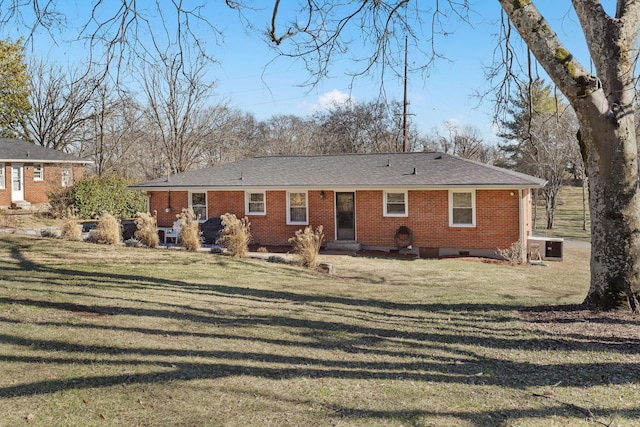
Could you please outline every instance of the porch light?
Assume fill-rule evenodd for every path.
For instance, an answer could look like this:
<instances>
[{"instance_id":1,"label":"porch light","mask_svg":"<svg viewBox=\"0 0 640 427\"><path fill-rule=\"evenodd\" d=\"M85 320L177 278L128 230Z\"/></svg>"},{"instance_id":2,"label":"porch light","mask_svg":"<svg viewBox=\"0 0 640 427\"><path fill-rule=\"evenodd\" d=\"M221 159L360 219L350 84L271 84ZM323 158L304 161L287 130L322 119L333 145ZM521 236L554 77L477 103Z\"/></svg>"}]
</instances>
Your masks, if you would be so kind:
<instances>
[{"instance_id":1,"label":"porch light","mask_svg":"<svg viewBox=\"0 0 640 427\"><path fill-rule=\"evenodd\" d=\"M171 193L172 192L168 191L168 205L166 209L165 207L165 212L168 213L170 213L172 211L171 202Z\"/></svg>"},{"instance_id":2,"label":"porch light","mask_svg":"<svg viewBox=\"0 0 640 427\"><path fill-rule=\"evenodd\" d=\"M320 193L320 197L323 201L325 198L325 192L323 189Z\"/></svg>"}]
</instances>

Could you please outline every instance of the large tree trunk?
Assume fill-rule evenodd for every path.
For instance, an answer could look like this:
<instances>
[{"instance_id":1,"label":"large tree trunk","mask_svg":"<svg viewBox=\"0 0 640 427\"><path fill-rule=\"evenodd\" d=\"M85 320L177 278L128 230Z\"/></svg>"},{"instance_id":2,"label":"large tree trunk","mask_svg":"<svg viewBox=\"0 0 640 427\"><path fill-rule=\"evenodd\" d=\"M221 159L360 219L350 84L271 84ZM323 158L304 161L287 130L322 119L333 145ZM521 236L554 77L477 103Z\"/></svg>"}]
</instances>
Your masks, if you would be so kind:
<instances>
[{"instance_id":1,"label":"large tree trunk","mask_svg":"<svg viewBox=\"0 0 640 427\"><path fill-rule=\"evenodd\" d=\"M638 161L633 102L635 95L635 71L638 28L640 24L640 2L618 0L615 18L608 16L598 0L571 0L579 18L597 75L590 74L563 45L539 12L531 0L498 0L523 39L557 86L575 109L580 124L579 139L589 182L589 196L592 244L590 289L584 302L603 308L615 308L627 303L636 312L640 307L640 203L638 191Z\"/></svg>"},{"instance_id":2,"label":"large tree trunk","mask_svg":"<svg viewBox=\"0 0 640 427\"><path fill-rule=\"evenodd\" d=\"M591 285L585 302L604 308L613 308L623 305L627 300L633 311L638 311L640 300L640 207L639 203L637 150L632 115L615 120L598 111L579 115L581 123L579 138L589 178L589 202L591 214Z\"/></svg>"}]
</instances>

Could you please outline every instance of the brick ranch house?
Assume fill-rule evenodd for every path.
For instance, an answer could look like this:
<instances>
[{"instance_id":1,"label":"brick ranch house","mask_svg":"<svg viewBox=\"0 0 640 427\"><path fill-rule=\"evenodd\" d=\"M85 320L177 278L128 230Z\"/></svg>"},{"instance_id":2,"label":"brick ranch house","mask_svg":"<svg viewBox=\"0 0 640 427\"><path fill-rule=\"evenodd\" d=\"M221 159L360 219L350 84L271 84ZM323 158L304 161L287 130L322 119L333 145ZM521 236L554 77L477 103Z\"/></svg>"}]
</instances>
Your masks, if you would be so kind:
<instances>
[{"instance_id":1,"label":"brick ranch house","mask_svg":"<svg viewBox=\"0 0 640 427\"><path fill-rule=\"evenodd\" d=\"M518 240L525 242L532 233L532 210L531 189L543 187L545 181L531 176L436 152L257 157L156 179L130 187L148 193L150 212L157 213L158 226L171 226L182 208L191 207L203 221L228 213L249 217L254 242L265 246L286 244L296 231L307 226L323 225L327 247L343 244L369 249L396 250L400 247L424 257L465 255L496 257L496 248L508 248Z\"/></svg>"},{"instance_id":2,"label":"brick ranch house","mask_svg":"<svg viewBox=\"0 0 640 427\"><path fill-rule=\"evenodd\" d=\"M27 208L33 205L48 204L48 193L56 188L70 186L82 178L85 165L94 163L60 151L46 148L23 140L12 138L0 138L0 207L14 207Z\"/></svg>"}]
</instances>

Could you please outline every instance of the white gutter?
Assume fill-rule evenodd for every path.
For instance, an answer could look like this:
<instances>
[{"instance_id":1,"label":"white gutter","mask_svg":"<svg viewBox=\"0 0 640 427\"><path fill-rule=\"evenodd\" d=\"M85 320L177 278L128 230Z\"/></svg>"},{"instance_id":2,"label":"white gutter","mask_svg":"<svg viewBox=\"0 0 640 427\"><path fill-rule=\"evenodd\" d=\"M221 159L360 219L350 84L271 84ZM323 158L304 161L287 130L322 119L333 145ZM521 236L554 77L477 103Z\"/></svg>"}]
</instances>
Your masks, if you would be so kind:
<instances>
[{"instance_id":1,"label":"white gutter","mask_svg":"<svg viewBox=\"0 0 640 427\"><path fill-rule=\"evenodd\" d=\"M385 190L390 189L394 190L405 189L409 191L469 189L484 190L512 190L517 189L520 191L527 188L541 188L545 185L520 185L510 184L498 185L494 184L484 185L471 184L449 185L412 186L400 185L371 185L347 186L327 184L326 185L320 184L277 186L257 185L220 186L198 185L183 185L175 186L161 185L155 186L135 185L131 185L127 188L138 190L149 191L191 191L196 190L219 191L243 191L251 189L257 189L267 191L282 191L292 189L321 190L350 191L354 191Z\"/></svg>"},{"instance_id":2,"label":"white gutter","mask_svg":"<svg viewBox=\"0 0 640 427\"><path fill-rule=\"evenodd\" d=\"M92 164L96 162L89 160L46 160L30 157L22 159L18 158L4 159L0 158L0 162L5 163L32 163L55 164Z\"/></svg>"},{"instance_id":3,"label":"white gutter","mask_svg":"<svg viewBox=\"0 0 640 427\"><path fill-rule=\"evenodd\" d=\"M523 215L524 217L523 206L522 189L518 189L519 205L519 233L521 244L521 254L520 254L522 262L526 262L526 251L527 243L526 239L524 235L524 220Z\"/></svg>"}]
</instances>

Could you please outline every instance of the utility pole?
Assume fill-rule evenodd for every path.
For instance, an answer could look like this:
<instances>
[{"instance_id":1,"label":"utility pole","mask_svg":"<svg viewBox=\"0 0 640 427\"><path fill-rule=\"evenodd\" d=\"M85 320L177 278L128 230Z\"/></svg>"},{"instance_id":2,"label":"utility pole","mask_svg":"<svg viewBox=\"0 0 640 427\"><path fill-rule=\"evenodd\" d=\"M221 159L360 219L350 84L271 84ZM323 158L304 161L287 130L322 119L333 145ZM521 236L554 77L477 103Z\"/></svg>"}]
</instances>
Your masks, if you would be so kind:
<instances>
[{"instance_id":1,"label":"utility pole","mask_svg":"<svg viewBox=\"0 0 640 427\"><path fill-rule=\"evenodd\" d=\"M403 113L403 152L407 152L408 145L407 142L407 107L408 103L407 98L407 77L408 47L408 37L409 36L405 35L405 45L404 78L404 90Z\"/></svg>"}]
</instances>

